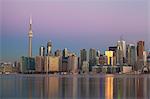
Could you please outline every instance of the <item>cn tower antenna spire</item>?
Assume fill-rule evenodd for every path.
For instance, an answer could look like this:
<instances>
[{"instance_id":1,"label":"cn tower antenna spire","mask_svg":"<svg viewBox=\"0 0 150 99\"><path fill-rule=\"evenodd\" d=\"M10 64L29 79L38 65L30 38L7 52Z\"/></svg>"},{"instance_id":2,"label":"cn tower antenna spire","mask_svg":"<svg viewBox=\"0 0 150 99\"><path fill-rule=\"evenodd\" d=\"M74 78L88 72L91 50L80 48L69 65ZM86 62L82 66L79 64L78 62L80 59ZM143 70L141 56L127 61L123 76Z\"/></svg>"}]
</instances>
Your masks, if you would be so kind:
<instances>
[{"instance_id":1,"label":"cn tower antenna spire","mask_svg":"<svg viewBox=\"0 0 150 99\"><path fill-rule=\"evenodd\" d=\"M32 24L32 16L30 14L30 24Z\"/></svg>"},{"instance_id":2,"label":"cn tower antenna spire","mask_svg":"<svg viewBox=\"0 0 150 99\"><path fill-rule=\"evenodd\" d=\"M32 17L30 15L29 24L29 33L28 31L29 42L28 55L30 57L32 57L32 39L33 35L32 28Z\"/></svg>"}]
</instances>

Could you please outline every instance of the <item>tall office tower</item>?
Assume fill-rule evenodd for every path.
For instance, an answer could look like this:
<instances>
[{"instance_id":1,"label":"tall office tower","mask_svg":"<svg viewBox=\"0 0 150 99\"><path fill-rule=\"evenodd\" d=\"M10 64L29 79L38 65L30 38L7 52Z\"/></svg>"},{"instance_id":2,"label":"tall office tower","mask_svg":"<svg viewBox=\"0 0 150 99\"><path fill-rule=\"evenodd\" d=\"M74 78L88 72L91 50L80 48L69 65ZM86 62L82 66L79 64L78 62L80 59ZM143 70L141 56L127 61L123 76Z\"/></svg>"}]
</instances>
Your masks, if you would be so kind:
<instances>
[{"instance_id":1,"label":"tall office tower","mask_svg":"<svg viewBox=\"0 0 150 99\"><path fill-rule=\"evenodd\" d=\"M66 47L65 50L64 48L62 55L63 53L62 58L62 64L61 71L66 72L68 71L68 51Z\"/></svg>"},{"instance_id":2,"label":"tall office tower","mask_svg":"<svg viewBox=\"0 0 150 99\"><path fill-rule=\"evenodd\" d=\"M125 64L126 60L126 42L122 40L121 39L121 43L123 54L123 61Z\"/></svg>"},{"instance_id":3,"label":"tall office tower","mask_svg":"<svg viewBox=\"0 0 150 99\"><path fill-rule=\"evenodd\" d=\"M148 52L147 59L147 65L149 68L150 70L150 52Z\"/></svg>"},{"instance_id":4,"label":"tall office tower","mask_svg":"<svg viewBox=\"0 0 150 99\"><path fill-rule=\"evenodd\" d=\"M43 46L42 45L39 49L39 56L45 56L45 47Z\"/></svg>"},{"instance_id":5,"label":"tall office tower","mask_svg":"<svg viewBox=\"0 0 150 99\"><path fill-rule=\"evenodd\" d=\"M124 63L119 62L121 63L117 63L121 65L125 63L126 63L126 42L125 41L121 39L121 40L117 42L117 49L119 53L118 52L118 56L120 52L121 56L122 57L120 57L122 62Z\"/></svg>"},{"instance_id":6,"label":"tall office tower","mask_svg":"<svg viewBox=\"0 0 150 99\"><path fill-rule=\"evenodd\" d=\"M35 71L38 73L43 73L44 71L44 56L36 56L35 59Z\"/></svg>"},{"instance_id":7,"label":"tall office tower","mask_svg":"<svg viewBox=\"0 0 150 99\"><path fill-rule=\"evenodd\" d=\"M35 70L35 59L31 57L26 57L22 56L20 62L20 67L21 65L20 70L22 73L34 72Z\"/></svg>"},{"instance_id":8,"label":"tall office tower","mask_svg":"<svg viewBox=\"0 0 150 99\"><path fill-rule=\"evenodd\" d=\"M127 64L133 67L133 69L136 67L134 67L136 63L136 48L134 44L128 44L127 47L127 54L126 52L127 56Z\"/></svg>"},{"instance_id":9,"label":"tall office tower","mask_svg":"<svg viewBox=\"0 0 150 99\"><path fill-rule=\"evenodd\" d=\"M62 60L62 66L60 70L60 71L65 72L69 71L68 70L68 57L63 57Z\"/></svg>"},{"instance_id":10,"label":"tall office tower","mask_svg":"<svg viewBox=\"0 0 150 99\"><path fill-rule=\"evenodd\" d=\"M92 70L92 66L95 66L96 64L96 49L92 48L89 50L89 70L91 71Z\"/></svg>"},{"instance_id":11,"label":"tall office tower","mask_svg":"<svg viewBox=\"0 0 150 99\"><path fill-rule=\"evenodd\" d=\"M51 56L52 54L52 42L50 40L47 44L47 56Z\"/></svg>"},{"instance_id":12,"label":"tall office tower","mask_svg":"<svg viewBox=\"0 0 150 99\"><path fill-rule=\"evenodd\" d=\"M138 41L137 44L137 70L140 70L144 64L143 55L144 50L145 48L144 49L145 44L144 46L144 41Z\"/></svg>"},{"instance_id":13,"label":"tall office tower","mask_svg":"<svg viewBox=\"0 0 150 99\"><path fill-rule=\"evenodd\" d=\"M68 51L66 47L63 51L63 57L68 57Z\"/></svg>"},{"instance_id":14,"label":"tall office tower","mask_svg":"<svg viewBox=\"0 0 150 99\"><path fill-rule=\"evenodd\" d=\"M77 73L78 67L78 57L76 55L72 55L68 57L68 71L73 73Z\"/></svg>"},{"instance_id":15,"label":"tall office tower","mask_svg":"<svg viewBox=\"0 0 150 99\"><path fill-rule=\"evenodd\" d=\"M147 64L147 52L145 50L143 53L143 58L144 66L148 65Z\"/></svg>"},{"instance_id":16,"label":"tall office tower","mask_svg":"<svg viewBox=\"0 0 150 99\"><path fill-rule=\"evenodd\" d=\"M58 72L59 70L59 57L55 56L46 56L44 62L45 66L44 64L44 71L45 73L52 72Z\"/></svg>"},{"instance_id":17,"label":"tall office tower","mask_svg":"<svg viewBox=\"0 0 150 99\"><path fill-rule=\"evenodd\" d=\"M99 58L100 60L100 50L97 50L96 53L96 65L100 65Z\"/></svg>"},{"instance_id":18,"label":"tall office tower","mask_svg":"<svg viewBox=\"0 0 150 99\"><path fill-rule=\"evenodd\" d=\"M79 69L82 69L83 61L87 61L87 53L86 49L81 49L80 52L80 65Z\"/></svg>"},{"instance_id":19,"label":"tall office tower","mask_svg":"<svg viewBox=\"0 0 150 99\"><path fill-rule=\"evenodd\" d=\"M115 65L113 63L113 51L105 51L105 55L107 58L107 65L111 65L111 66Z\"/></svg>"},{"instance_id":20,"label":"tall office tower","mask_svg":"<svg viewBox=\"0 0 150 99\"><path fill-rule=\"evenodd\" d=\"M122 49L123 61L123 63L126 63L126 42L124 40L120 40L121 45Z\"/></svg>"},{"instance_id":21,"label":"tall office tower","mask_svg":"<svg viewBox=\"0 0 150 99\"><path fill-rule=\"evenodd\" d=\"M143 59L144 46L144 41L138 41L137 44L137 55L138 59Z\"/></svg>"},{"instance_id":22,"label":"tall office tower","mask_svg":"<svg viewBox=\"0 0 150 99\"><path fill-rule=\"evenodd\" d=\"M117 65L117 46L111 46L110 48L109 46L109 51L113 51L113 64L116 65Z\"/></svg>"},{"instance_id":23,"label":"tall office tower","mask_svg":"<svg viewBox=\"0 0 150 99\"><path fill-rule=\"evenodd\" d=\"M61 72L62 68L62 51L59 49L58 48L55 52L55 56L58 57L59 57L59 69Z\"/></svg>"},{"instance_id":24,"label":"tall office tower","mask_svg":"<svg viewBox=\"0 0 150 99\"><path fill-rule=\"evenodd\" d=\"M98 57L100 57L100 50L97 50L96 55Z\"/></svg>"},{"instance_id":25,"label":"tall office tower","mask_svg":"<svg viewBox=\"0 0 150 99\"><path fill-rule=\"evenodd\" d=\"M89 62L87 61L83 61L82 70L83 73L88 73L89 71Z\"/></svg>"},{"instance_id":26,"label":"tall office tower","mask_svg":"<svg viewBox=\"0 0 150 99\"><path fill-rule=\"evenodd\" d=\"M117 43L117 65L118 65L122 66L123 64L123 49L121 45L121 42L119 40Z\"/></svg>"},{"instance_id":27,"label":"tall office tower","mask_svg":"<svg viewBox=\"0 0 150 99\"><path fill-rule=\"evenodd\" d=\"M32 57L32 39L33 35L32 28L32 18L30 16L29 27L29 32L28 33L29 41L28 54L29 57Z\"/></svg>"}]
</instances>

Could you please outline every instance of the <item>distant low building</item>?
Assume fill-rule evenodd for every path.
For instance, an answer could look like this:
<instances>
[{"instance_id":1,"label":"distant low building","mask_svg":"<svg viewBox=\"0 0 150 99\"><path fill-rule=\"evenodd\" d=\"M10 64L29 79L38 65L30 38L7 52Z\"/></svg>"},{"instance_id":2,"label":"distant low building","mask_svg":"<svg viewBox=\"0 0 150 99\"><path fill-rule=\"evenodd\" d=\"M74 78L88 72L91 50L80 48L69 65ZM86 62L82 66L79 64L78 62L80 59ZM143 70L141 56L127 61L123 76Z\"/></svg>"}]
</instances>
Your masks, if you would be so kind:
<instances>
[{"instance_id":1,"label":"distant low building","mask_svg":"<svg viewBox=\"0 0 150 99\"><path fill-rule=\"evenodd\" d=\"M99 73L103 71L100 69L103 69L99 67L101 66L92 66L92 72L95 73Z\"/></svg>"},{"instance_id":2,"label":"distant low building","mask_svg":"<svg viewBox=\"0 0 150 99\"><path fill-rule=\"evenodd\" d=\"M3 63L2 65L1 63L0 70L0 74L5 73L3 74L7 73L5 74L13 73L17 73L17 68L13 65L15 64L7 63Z\"/></svg>"},{"instance_id":3,"label":"distant low building","mask_svg":"<svg viewBox=\"0 0 150 99\"><path fill-rule=\"evenodd\" d=\"M131 73L132 71L132 67L130 66L123 66L123 71L121 72L126 73Z\"/></svg>"},{"instance_id":4,"label":"distant low building","mask_svg":"<svg viewBox=\"0 0 150 99\"><path fill-rule=\"evenodd\" d=\"M113 66L107 65L101 66L97 65L99 66L91 66L93 67L92 70L93 73L99 73L110 74L119 73L120 71L120 67L118 66Z\"/></svg>"}]
</instances>

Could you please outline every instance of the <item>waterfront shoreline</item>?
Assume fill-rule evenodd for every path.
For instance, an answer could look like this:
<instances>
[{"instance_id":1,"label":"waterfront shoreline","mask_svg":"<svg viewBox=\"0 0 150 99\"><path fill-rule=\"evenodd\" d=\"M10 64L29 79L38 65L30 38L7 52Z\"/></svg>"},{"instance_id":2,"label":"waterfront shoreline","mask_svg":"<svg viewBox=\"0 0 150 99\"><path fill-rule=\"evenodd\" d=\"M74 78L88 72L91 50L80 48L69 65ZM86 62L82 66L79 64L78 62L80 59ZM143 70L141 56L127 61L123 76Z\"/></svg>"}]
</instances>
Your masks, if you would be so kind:
<instances>
[{"instance_id":1,"label":"waterfront shoreline","mask_svg":"<svg viewBox=\"0 0 150 99\"><path fill-rule=\"evenodd\" d=\"M71 74L62 75L56 74L0 74L0 77L7 76L11 76L9 77L13 76L16 77L14 76L21 77L19 76L24 77L85 77L90 78L88 77L98 78L96 77L101 78L109 77L120 78L125 78L123 77L127 78L138 77L144 77L142 76L147 77L149 77L150 79L150 74L75 74L77 75Z\"/></svg>"}]
</instances>

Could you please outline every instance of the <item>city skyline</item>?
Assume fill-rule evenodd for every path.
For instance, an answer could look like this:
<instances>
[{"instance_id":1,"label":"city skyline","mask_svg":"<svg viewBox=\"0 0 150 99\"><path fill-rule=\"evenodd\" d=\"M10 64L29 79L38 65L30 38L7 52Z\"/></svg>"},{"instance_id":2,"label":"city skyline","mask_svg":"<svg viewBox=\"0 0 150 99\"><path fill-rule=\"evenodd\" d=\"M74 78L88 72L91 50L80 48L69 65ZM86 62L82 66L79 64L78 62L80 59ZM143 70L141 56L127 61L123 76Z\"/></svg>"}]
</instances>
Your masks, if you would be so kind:
<instances>
[{"instance_id":1,"label":"city skyline","mask_svg":"<svg viewBox=\"0 0 150 99\"><path fill-rule=\"evenodd\" d=\"M69 48L71 51L79 53L79 50L84 48L86 49L95 48L101 51L105 50L110 46L116 45L116 43L120 38L122 34L127 43L132 43L136 44L137 41L142 40L146 41L146 51L149 48L148 43L149 45L148 37L149 37L147 24L148 18L148 7L147 0L141 1L139 0L135 1L133 0L134 4L128 0L119 2L119 4L114 0L114 2L99 1L95 0L92 4L90 2L82 1L83 2L76 1L70 2L66 0L60 2L54 2L53 0L49 1L37 1L37 2L33 0L32 2L28 1L24 1L20 2L17 0L11 1L7 0L2 2L2 19L0 20L2 23L2 29L1 34L2 42L0 50L1 50L1 59L5 61L12 61L17 60L21 56L27 56L28 43L27 41L28 37L27 36L29 25L29 17L31 13L32 15L33 23L32 27L33 31L33 56L38 55L38 50L40 46L46 46L46 42L51 40L53 44L53 53L57 49ZM41 11L45 11L48 7L50 10L51 14L43 12ZM55 8L55 10L51 9L50 8ZM25 7L29 7L26 9L25 11ZM76 2L75 4L72 2ZM54 5L50 7L50 5ZM117 9L120 8L121 10Z\"/></svg>"}]
</instances>

